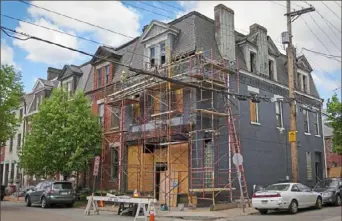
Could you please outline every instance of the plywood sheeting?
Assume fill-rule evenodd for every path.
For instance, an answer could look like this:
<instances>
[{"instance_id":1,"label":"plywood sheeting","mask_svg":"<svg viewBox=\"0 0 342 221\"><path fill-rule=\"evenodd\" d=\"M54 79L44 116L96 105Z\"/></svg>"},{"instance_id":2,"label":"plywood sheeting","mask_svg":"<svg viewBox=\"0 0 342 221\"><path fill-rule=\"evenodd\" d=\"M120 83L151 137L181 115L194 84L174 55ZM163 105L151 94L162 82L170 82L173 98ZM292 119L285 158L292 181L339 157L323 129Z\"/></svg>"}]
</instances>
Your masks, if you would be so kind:
<instances>
[{"instance_id":1,"label":"plywood sheeting","mask_svg":"<svg viewBox=\"0 0 342 221\"><path fill-rule=\"evenodd\" d=\"M177 206L177 194L187 194L189 186L188 181L188 169L189 165L188 160L188 143L183 143L181 144L177 144L171 145L169 153L169 163L168 160L168 149L167 147L154 150L154 153L143 153L143 149L142 146L132 146L128 147L128 190L131 191L138 189L142 192L153 192L156 185L155 180L155 165L158 163L163 163L167 164L167 171L160 172L160 187L159 189L160 203L165 202L165 191L171 193L167 195L166 203L169 204L169 197L171 197L171 203L169 206ZM175 182L177 185L173 186Z\"/></svg>"}]
</instances>

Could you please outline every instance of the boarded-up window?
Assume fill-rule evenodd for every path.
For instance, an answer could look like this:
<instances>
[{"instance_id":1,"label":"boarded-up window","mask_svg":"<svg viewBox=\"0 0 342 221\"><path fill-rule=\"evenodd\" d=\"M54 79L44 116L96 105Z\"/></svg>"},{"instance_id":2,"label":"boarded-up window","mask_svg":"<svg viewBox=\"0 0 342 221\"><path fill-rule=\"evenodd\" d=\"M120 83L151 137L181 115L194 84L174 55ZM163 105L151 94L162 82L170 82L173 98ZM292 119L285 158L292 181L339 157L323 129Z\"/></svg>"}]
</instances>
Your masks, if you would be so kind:
<instances>
[{"instance_id":1,"label":"boarded-up window","mask_svg":"<svg viewBox=\"0 0 342 221\"><path fill-rule=\"evenodd\" d=\"M277 101L276 103L275 101L276 113L276 117L277 127L282 128L283 128L283 118L282 103L281 101Z\"/></svg>"},{"instance_id":2,"label":"boarded-up window","mask_svg":"<svg viewBox=\"0 0 342 221\"><path fill-rule=\"evenodd\" d=\"M179 90L172 91L172 95L171 100L172 105L171 110L176 110L178 112L183 112L183 89L177 89Z\"/></svg>"},{"instance_id":3,"label":"boarded-up window","mask_svg":"<svg viewBox=\"0 0 342 221\"><path fill-rule=\"evenodd\" d=\"M133 113L132 115L133 119L133 123L137 123L139 122L140 112L140 105L141 104L137 103L132 105Z\"/></svg>"},{"instance_id":4,"label":"boarded-up window","mask_svg":"<svg viewBox=\"0 0 342 221\"><path fill-rule=\"evenodd\" d=\"M257 103L250 101L250 116L251 122L258 123L259 123L259 118L258 114L259 116L258 107L258 103Z\"/></svg>"},{"instance_id":5,"label":"boarded-up window","mask_svg":"<svg viewBox=\"0 0 342 221\"><path fill-rule=\"evenodd\" d=\"M312 157L310 152L306 152L306 160L307 166L306 164L307 172L307 180L312 180Z\"/></svg>"}]
</instances>

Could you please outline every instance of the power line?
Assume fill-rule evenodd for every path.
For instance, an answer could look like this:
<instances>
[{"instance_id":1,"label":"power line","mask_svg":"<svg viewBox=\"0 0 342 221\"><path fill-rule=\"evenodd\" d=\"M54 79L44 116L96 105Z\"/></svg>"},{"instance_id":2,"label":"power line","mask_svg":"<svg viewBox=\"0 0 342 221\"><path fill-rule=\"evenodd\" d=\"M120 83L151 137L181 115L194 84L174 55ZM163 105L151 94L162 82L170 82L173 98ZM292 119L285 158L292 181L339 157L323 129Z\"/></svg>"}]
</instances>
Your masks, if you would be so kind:
<instances>
[{"instance_id":1,"label":"power line","mask_svg":"<svg viewBox=\"0 0 342 221\"><path fill-rule=\"evenodd\" d=\"M169 7L171 7L175 9L180 10L185 12L185 10L179 7L174 6L169 4L162 1L157 1L160 3L165 5Z\"/></svg>"},{"instance_id":2,"label":"power line","mask_svg":"<svg viewBox=\"0 0 342 221\"><path fill-rule=\"evenodd\" d=\"M318 39L318 37L312 30L309 26L306 21L302 16L301 18L309 29L310 31L316 38L325 48L331 55L332 53L330 51L321 40L319 37Z\"/></svg>"},{"instance_id":3,"label":"power line","mask_svg":"<svg viewBox=\"0 0 342 221\"><path fill-rule=\"evenodd\" d=\"M178 14L176 12L170 11L160 7L158 7L154 5L141 1L138 1L141 3L149 6L163 11L173 14Z\"/></svg>"},{"instance_id":4,"label":"power line","mask_svg":"<svg viewBox=\"0 0 342 221\"><path fill-rule=\"evenodd\" d=\"M339 5L335 0L334 2L340 7L342 7L341 5Z\"/></svg>"},{"instance_id":5,"label":"power line","mask_svg":"<svg viewBox=\"0 0 342 221\"><path fill-rule=\"evenodd\" d=\"M323 5L324 4L336 17L338 17L341 21L341 19L331 8L330 10L330 6L329 8L323 1L321 1Z\"/></svg>"},{"instance_id":6,"label":"power line","mask_svg":"<svg viewBox=\"0 0 342 221\"><path fill-rule=\"evenodd\" d=\"M136 73L137 74L141 75L145 75L167 81L173 83L185 86L203 90L212 91L218 93L235 96L238 97L243 97L251 99L258 99L262 100L266 102L271 102L271 98L266 97L261 97L257 95L254 96L250 95L244 95L236 93L229 92L224 90L220 90L211 88L208 88L196 85L171 78L162 76L157 73L148 72L140 69L134 68L129 65L113 60L103 57L91 54L80 50L65 46L61 44L57 43L37 37L13 30L14 29L7 28L3 26L0 26L2 30L7 30L11 32L25 36L31 39L44 42L53 45L82 54L88 56L106 61L108 61L121 66L126 67L131 71Z\"/></svg>"},{"instance_id":7,"label":"power line","mask_svg":"<svg viewBox=\"0 0 342 221\"><path fill-rule=\"evenodd\" d=\"M336 58L334 57L338 58L341 58L342 56L332 55L319 52L311 50L306 48L302 48L302 50L304 50L320 55L322 55L328 58Z\"/></svg>"},{"instance_id":8,"label":"power line","mask_svg":"<svg viewBox=\"0 0 342 221\"><path fill-rule=\"evenodd\" d=\"M48 11L48 12L62 16L79 22L95 27L100 29L105 30L118 35L129 38L133 39L136 37L129 36L125 34L124 34L111 30L107 28L102 27L98 25L93 24L79 19L66 15L60 13L46 8L44 8L40 6L35 5L31 3L29 3L25 1L20 0L18 1L28 5L38 8L42 10Z\"/></svg>"},{"instance_id":9,"label":"power line","mask_svg":"<svg viewBox=\"0 0 342 221\"><path fill-rule=\"evenodd\" d=\"M327 33L322 29L320 25L318 25L318 24L311 14L309 12L309 15L314 22L318 27L325 35L334 46L340 51L341 51L335 44L331 39Z\"/></svg>"}]
</instances>

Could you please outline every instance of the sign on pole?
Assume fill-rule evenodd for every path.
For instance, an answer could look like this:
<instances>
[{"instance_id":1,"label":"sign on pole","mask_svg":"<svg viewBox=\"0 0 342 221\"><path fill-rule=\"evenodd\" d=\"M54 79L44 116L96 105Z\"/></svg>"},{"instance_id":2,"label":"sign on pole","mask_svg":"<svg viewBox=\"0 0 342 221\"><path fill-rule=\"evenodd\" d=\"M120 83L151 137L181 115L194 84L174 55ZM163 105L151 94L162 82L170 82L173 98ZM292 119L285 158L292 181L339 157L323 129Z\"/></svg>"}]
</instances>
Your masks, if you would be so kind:
<instances>
[{"instance_id":1,"label":"sign on pole","mask_svg":"<svg viewBox=\"0 0 342 221\"><path fill-rule=\"evenodd\" d=\"M98 173L100 161L100 156L96 156L95 158L94 165L93 174L94 176L98 176Z\"/></svg>"},{"instance_id":2,"label":"sign on pole","mask_svg":"<svg viewBox=\"0 0 342 221\"><path fill-rule=\"evenodd\" d=\"M239 153L235 153L232 158L234 165L238 166L242 165L243 161L243 158L241 154Z\"/></svg>"},{"instance_id":3,"label":"sign on pole","mask_svg":"<svg viewBox=\"0 0 342 221\"><path fill-rule=\"evenodd\" d=\"M290 131L289 130L288 135L289 142L296 142L296 131Z\"/></svg>"}]
</instances>

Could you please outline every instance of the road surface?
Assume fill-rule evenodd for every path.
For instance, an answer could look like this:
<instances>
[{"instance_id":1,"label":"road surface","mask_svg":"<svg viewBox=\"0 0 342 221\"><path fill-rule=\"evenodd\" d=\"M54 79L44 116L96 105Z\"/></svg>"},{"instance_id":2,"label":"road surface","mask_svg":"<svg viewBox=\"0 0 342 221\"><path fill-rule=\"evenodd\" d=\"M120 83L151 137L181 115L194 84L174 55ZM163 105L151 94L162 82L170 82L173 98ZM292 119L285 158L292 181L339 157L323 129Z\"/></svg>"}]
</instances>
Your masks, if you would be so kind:
<instances>
[{"instance_id":1,"label":"road surface","mask_svg":"<svg viewBox=\"0 0 342 221\"><path fill-rule=\"evenodd\" d=\"M2 201L0 211L1 221L67 221L133 221L133 217L126 217L118 216L112 212L107 212L101 211L99 215L86 216L83 214L84 210L73 208L53 208L43 209L38 206L28 208L22 203L10 202ZM341 221L341 207L326 207L321 210L309 210L301 211L295 215L290 215L286 213L272 213L265 215L255 215L245 216L227 219L221 219L216 221L290 221ZM157 217L156 221L178 221L181 219L158 219Z\"/></svg>"}]
</instances>

